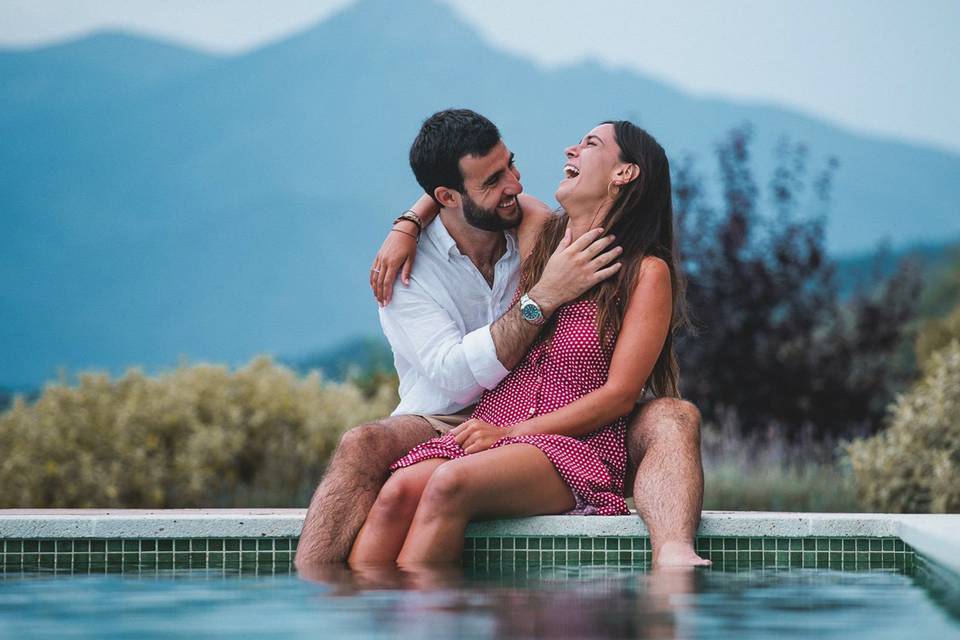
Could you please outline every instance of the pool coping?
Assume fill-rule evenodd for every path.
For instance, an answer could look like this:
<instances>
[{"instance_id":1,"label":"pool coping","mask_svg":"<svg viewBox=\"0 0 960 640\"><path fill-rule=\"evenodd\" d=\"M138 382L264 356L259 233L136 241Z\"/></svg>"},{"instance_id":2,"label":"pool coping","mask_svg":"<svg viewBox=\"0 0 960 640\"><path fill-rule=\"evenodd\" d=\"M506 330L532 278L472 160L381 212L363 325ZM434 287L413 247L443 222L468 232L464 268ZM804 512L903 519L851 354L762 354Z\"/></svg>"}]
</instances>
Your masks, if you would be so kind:
<instances>
[{"instance_id":1,"label":"pool coping","mask_svg":"<svg viewBox=\"0 0 960 640\"><path fill-rule=\"evenodd\" d=\"M306 514L305 509L214 509L144 510L0 509L0 539L167 538L223 538L298 537ZM697 534L701 537L755 537L778 538L843 537L897 537L919 553L960 575L960 514L897 514L704 511ZM467 537L523 536L648 537L648 532L640 517L632 516L546 516L472 523L467 530Z\"/></svg>"}]
</instances>

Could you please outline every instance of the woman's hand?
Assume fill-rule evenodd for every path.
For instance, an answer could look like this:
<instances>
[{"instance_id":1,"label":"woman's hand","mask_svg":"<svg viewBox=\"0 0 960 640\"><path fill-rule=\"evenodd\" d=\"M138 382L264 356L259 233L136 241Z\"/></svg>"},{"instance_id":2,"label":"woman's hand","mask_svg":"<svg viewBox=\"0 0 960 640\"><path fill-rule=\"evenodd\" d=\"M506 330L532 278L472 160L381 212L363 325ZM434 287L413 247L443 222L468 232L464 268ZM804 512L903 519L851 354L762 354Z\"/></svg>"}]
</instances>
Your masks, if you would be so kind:
<instances>
[{"instance_id":1,"label":"woman's hand","mask_svg":"<svg viewBox=\"0 0 960 640\"><path fill-rule=\"evenodd\" d=\"M484 451L488 449L499 440L509 435L505 429L478 419L469 419L456 428L450 430L449 433L454 436L457 442L464 450L468 454Z\"/></svg>"},{"instance_id":2,"label":"woman's hand","mask_svg":"<svg viewBox=\"0 0 960 640\"><path fill-rule=\"evenodd\" d=\"M416 254L417 246L416 236L418 229L414 223L406 221L401 221L390 231L374 259L370 274L370 285L377 302L381 307L386 306L390 302L395 281L398 273L404 285L408 285Z\"/></svg>"}]
</instances>

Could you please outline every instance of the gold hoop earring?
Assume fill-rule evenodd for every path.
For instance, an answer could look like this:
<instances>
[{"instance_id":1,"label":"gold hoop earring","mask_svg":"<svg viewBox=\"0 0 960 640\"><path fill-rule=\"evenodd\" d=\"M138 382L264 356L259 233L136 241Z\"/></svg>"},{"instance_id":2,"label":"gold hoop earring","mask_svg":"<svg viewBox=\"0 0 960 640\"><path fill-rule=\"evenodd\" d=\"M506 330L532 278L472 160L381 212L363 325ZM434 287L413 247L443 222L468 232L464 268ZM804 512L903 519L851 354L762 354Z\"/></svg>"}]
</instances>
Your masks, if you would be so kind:
<instances>
[{"instance_id":1,"label":"gold hoop earring","mask_svg":"<svg viewBox=\"0 0 960 640\"><path fill-rule=\"evenodd\" d=\"M608 198L612 201L616 199L617 195L619 195L620 185L617 185L612 181L608 184L607 191ZM614 192L611 196L610 190L611 192L611 186L614 190Z\"/></svg>"}]
</instances>

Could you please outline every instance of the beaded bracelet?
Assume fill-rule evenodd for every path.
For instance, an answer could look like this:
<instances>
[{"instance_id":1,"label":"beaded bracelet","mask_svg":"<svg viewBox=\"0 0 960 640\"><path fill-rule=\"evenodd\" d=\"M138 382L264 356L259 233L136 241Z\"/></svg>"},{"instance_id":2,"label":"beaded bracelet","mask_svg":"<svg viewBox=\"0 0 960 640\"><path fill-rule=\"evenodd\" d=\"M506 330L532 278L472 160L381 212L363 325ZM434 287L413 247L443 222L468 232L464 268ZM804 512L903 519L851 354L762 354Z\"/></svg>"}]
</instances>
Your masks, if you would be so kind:
<instances>
[{"instance_id":1,"label":"beaded bracelet","mask_svg":"<svg viewBox=\"0 0 960 640\"><path fill-rule=\"evenodd\" d=\"M418 235L422 233L423 229L423 225L419 216L412 210L408 209L394 220L394 224L395 224L403 220L407 220L412 222L418 227Z\"/></svg>"}]
</instances>

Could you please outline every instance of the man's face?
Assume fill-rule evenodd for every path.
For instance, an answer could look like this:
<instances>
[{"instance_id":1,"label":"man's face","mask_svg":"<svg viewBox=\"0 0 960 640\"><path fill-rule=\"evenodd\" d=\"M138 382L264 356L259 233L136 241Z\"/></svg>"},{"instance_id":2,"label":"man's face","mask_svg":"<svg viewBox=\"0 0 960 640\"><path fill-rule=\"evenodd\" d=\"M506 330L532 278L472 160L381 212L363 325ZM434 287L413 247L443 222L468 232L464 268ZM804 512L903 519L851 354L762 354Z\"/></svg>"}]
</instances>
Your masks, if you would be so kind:
<instances>
[{"instance_id":1,"label":"man's face","mask_svg":"<svg viewBox=\"0 0 960 640\"><path fill-rule=\"evenodd\" d=\"M465 219L471 226L488 231L497 231L513 228L519 225L522 218L522 212L516 197L523 189L519 181L520 175L514 163L513 155L500 140L489 153L483 156L465 156L460 159L459 166L464 179L463 210Z\"/></svg>"}]
</instances>

